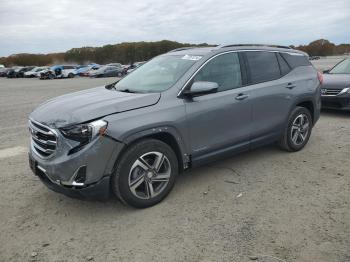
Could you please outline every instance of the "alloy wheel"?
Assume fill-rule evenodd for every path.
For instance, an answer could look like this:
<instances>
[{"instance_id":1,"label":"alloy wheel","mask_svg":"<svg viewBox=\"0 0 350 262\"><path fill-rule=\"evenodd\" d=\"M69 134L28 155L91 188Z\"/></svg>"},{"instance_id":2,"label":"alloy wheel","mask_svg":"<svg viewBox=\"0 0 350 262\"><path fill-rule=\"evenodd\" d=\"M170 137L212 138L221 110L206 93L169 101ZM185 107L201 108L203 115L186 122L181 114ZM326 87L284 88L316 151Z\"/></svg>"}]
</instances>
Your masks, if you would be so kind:
<instances>
[{"instance_id":1,"label":"alloy wheel","mask_svg":"<svg viewBox=\"0 0 350 262\"><path fill-rule=\"evenodd\" d=\"M306 114L299 114L294 120L292 125L291 128L291 136L290 136L293 143L298 146L304 143L304 142L308 135L310 128L310 123L308 118Z\"/></svg>"},{"instance_id":2,"label":"alloy wheel","mask_svg":"<svg viewBox=\"0 0 350 262\"><path fill-rule=\"evenodd\" d=\"M129 174L129 179L128 181L130 190L133 195L141 199L149 199L153 198L161 193L166 187L169 181L171 174L171 167L169 159L161 152L148 152L139 157L132 165Z\"/></svg>"}]
</instances>

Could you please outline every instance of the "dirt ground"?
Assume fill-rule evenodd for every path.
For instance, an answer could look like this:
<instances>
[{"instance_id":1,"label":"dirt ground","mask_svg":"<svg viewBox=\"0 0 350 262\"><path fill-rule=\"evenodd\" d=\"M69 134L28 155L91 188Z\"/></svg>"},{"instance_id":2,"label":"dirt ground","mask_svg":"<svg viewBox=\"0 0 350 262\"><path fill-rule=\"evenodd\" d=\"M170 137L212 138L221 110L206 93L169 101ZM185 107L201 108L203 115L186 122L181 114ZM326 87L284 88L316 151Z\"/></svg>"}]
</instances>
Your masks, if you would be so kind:
<instances>
[{"instance_id":1,"label":"dirt ground","mask_svg":"<svg viewBox=\"0 0 350 262\"><path fill-rule=\"evenodd\" d=\"M50 191L30 171L27 161L27 147L29 142L26 119L31 110L43 101L61 94L109 83L112 79L79 79L43 81L35 79L0 79L0 261L173 261L259 261L272 262L285 261L318 262L350 262L350 113L331 111L322 112L321 118L315 127L308 145L302 151L295 153L286 153L273 146L265 147L186 172L180 176L172 192L163 202L151 208L140 210L126 207L113 199L106 202L80 201Z\"/></svg>"}]
</instances>

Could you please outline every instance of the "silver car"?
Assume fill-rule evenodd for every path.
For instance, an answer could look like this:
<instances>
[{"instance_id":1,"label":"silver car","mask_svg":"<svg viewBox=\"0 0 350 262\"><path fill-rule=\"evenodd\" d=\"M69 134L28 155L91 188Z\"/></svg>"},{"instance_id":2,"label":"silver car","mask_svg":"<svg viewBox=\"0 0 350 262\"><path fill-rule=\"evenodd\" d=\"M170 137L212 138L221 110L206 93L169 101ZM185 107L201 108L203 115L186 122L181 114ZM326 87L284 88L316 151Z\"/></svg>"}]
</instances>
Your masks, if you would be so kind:
<instances>
[{"instance_id":1,"label":"silver car","mask_svg":"<svg viewBox=\"0 0 350 262\"><path fill-rule=\"evenodd\" d=\"M286 47L241 45L178 49L156 57L116 83L65 95L48 101L41 105L30 114L29 123L31 138L29 161L33 172L52 190L74 197L106 199L112 191L123 203L140 208L152 206L164 199L173 188L177 175L182 171L220 158L268 144L278 142L283 149L291 152L301 150L308 141L313 127L319 118L321 104L320 95L320 76L310 63L306 54Z\"/></svg>"}]
</instances>

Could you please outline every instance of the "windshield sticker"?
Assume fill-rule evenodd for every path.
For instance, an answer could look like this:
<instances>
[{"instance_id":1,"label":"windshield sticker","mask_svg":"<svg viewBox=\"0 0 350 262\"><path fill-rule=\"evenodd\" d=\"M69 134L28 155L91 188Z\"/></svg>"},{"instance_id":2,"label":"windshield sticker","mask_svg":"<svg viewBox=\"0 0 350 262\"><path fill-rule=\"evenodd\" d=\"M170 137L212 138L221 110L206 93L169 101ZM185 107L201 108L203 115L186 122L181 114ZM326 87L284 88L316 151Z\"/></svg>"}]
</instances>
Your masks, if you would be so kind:
<instances>
[{"instance_id":1,"label":"windshield sticker","mask_svg":"<svg viewBox=\"0 0 350 262\"><path fill-rule=\"evenodd\" d=\"M198 56L188 55L184 55L182 58L182 59L189 60L197 61L201 59L202 57L203 56Z\"/></svg>"}]
</instances>

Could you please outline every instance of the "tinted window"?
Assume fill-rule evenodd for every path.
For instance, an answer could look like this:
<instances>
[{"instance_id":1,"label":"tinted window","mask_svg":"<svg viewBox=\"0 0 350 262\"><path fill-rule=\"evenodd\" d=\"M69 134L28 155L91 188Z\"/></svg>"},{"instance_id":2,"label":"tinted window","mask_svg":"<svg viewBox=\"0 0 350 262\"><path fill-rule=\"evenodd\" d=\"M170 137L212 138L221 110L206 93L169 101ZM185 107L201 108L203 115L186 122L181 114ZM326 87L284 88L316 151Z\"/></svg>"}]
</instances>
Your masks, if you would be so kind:
<instances>
[{"instance_id":1,"label":"tinted window","mask_svg":"<svg viewBox=\"0 0 350 262\"><path fill-rule=\"evenodd\" d=\"M280 78L280 71L279 66L275 52L253 51L251 52L246 52L247 61L250 73L250 79L251 83L256 83L274 80Z\"/></svg>"},{"instance_id":2,"label":"tinted window","mask_svg":"<svg viewBox=\"0 0 350 262\"><path fill-rule=\"evenodd\" d=\"M297 53L281 53L282 56L291 67L294 68L301 66L306 66L311 65L311 64L307 56Z\"/></svg>"},{"instance_id":3,"label":"tinted window","mask_svg":"<svg viewBox=\"0 0 350 262\"><path fill-rule=\"evenodd\" d=\"M237 53L227 53L229 54L220 55L214 58L207 63L197 74L192 81L203 81L216 82L219 86L218 91L223 91L240 87L242 84L240 65L238 55Z\"/></svg>"},{"instance_id":4,"label":"tinted window","mask_svg":"<svg viewBox=\"0 0 350 262\"><path fill-rule=\"evenodd\" d=\"M280 66L281 74L284 75L288 74L291 70L291 69L285 60L281 55L279 52L277 55L278 61Z\"/></svg>"}]
</instances>

